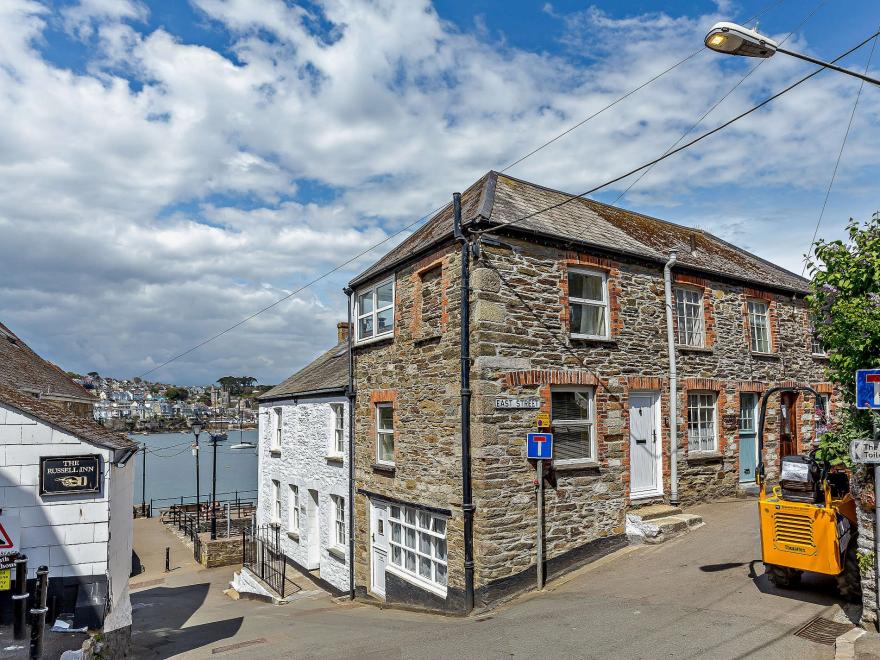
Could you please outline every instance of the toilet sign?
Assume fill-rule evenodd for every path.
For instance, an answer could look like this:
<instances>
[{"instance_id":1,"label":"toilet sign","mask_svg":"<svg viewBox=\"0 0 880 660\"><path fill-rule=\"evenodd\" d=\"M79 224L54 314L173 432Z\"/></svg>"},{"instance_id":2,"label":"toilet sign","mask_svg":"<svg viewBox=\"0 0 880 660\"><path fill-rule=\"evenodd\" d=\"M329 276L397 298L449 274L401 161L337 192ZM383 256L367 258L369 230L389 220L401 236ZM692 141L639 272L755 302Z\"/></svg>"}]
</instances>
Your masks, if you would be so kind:
<instances>
[{"instance_id":1,"label":"toilet sign","mask_svg":"<svg viewBox=\"0 0 880 660\"><path fill-rule=\"evenodd\" d=\"M880 464L880 441L865 439L861 439L852 441L850 447L850 457L854 464Z\"/></svg>"},{"instance_id":2,"label":"toilet sign","mask_svg":"<svg viewBox=\"0 0 880 660\"><path fill-rule=\"evenodd\" d=\"M861 409L880 409L880 369L863 369L856 371L856 406Z\"/></svg>"}]
</instances>

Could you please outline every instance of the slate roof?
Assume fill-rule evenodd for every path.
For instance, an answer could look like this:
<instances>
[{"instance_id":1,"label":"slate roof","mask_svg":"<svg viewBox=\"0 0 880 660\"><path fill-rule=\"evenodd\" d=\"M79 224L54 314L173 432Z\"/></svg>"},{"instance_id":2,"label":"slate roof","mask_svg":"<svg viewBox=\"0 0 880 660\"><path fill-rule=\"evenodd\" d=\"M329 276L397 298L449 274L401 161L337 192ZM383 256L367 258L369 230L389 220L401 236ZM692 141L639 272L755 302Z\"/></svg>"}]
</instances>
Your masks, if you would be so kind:
<instances>
[{"instance_id":1,"label":"slate roof","mask_svg":"<svg viewBox=\"0 0 880 660\"><path fill-rule=\"evenodd\" d=\"M136 449L138 445L126 436L109 430L89 418L81 418L69 413L59 406L4 385L0 385L0 402L5 404L29 416L34 417L50 425L77 437L81 440L93 445L116 450Z\"/></svg>"},{"instance_id":2,"label":"slate roof","mask_svg":"<svg viewBox=\"0 0 880 660\"><path fill-rule=\"evenodd\" d=\"M45 360L38 355L6 326L0 323L0 384L16 389L40 394L48 398L58 398L73 399L94 404L97 399L85 389L76 383L61 369Z\"/></svg>"},{"instance_id":3,"label":"slate roof","mask_svg":"<svg viewBox=\"0 0 880 660\"><path fill-rule=\"evenodd\" d=\"M482 177L462 194L462 217L465 224L479 222L481 228L519 221L505 230L545 237L662 263L667 261L670 249L678 250L678 266L707 274L718 275L751 284L804 294L809 292L808 280L700 229L683 226L593 200L576 198L572 195L491 171ZM350 283L357 286L414 258L452 237L452 206L451 201L422 227ZM519 219L555 205L560 205L524 220Z\"/></svg>"},{"instance_id":4,"label":"slate roof","mask_svg":"<svg viewBox=\"0 0 880 660\"><path fill-rule=\"evenodd\" d=\"M348 383L348 347L347 340L339 343L332 349L328 351L281 383L259 397L260 402L307 395L340 393L344 391Z\"/></svg>"}]
</instances>

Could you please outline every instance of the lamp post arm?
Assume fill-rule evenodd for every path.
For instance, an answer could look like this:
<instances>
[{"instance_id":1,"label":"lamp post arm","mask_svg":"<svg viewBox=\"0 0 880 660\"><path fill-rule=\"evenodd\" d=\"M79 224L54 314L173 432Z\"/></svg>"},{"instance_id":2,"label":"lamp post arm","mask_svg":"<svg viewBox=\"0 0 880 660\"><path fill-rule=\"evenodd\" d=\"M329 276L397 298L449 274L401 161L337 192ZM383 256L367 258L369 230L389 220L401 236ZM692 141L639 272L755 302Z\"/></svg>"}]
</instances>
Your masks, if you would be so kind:
<instances>
[{"instance_id":1,"label":"lamp post arm","mask_svg":"<svg viewBox=\"0 0 880 660\"><path fill-rule=\"evenodd\" d=\"M880 80L868 76L818 59L779 47L775 51L781 53L815 64L858 78L876 85L880 86Z\"/></svg>"}]
</instances>

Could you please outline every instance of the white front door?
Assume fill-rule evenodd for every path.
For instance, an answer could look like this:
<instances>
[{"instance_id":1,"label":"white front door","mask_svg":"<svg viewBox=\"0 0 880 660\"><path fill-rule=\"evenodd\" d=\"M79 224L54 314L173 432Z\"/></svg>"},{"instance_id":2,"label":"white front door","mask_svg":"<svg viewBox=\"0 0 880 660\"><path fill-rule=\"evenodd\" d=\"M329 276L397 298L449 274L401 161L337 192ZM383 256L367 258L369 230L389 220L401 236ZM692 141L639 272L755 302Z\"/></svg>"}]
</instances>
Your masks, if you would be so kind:
<instances>
[{"instance_id":1,"label":"white front door","mask_svg":"<svg viewBox=\"0 0 880 660\"><path fill-rule=\"evenodd\" d=\"M386 504L371 501L371 591L381 597L385 597L385 570L388 560L388 508Z\"/></svg>"},{"instance_id":2,"label":"white front door","mask_svg":"<svg viewBox=\"0 0 880 660\"><path fill-rule=\"evenodd\" d=\"M654 392L630 394L629 399L630 443L630 471L631 497L647 497L662 494L661 476L661 447L659 427L659 394Z\"/></svg>"},{"instance_id":3,"label":"white front door","mask_svg":"<svg viewBox=\"0 0 880 660\"><path fill-rule=\"evenodd\" d=\"M320 519L319 496L318 491L309 489L308 494L307 506L308 512L308 535L307 539L308 551L308 570L317 570L320 566L320 552L321 548L320 537Z\"/></svg>"}]
</instances>

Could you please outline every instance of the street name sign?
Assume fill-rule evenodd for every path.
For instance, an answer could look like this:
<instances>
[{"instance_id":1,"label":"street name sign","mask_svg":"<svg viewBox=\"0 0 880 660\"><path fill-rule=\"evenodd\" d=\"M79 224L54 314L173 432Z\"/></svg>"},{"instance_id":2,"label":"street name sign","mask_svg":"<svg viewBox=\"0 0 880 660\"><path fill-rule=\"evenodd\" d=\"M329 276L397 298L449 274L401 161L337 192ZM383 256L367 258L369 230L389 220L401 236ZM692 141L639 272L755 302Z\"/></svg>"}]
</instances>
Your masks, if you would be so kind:
<instances>
[{"instance_id":1,"label":"street name sign","mask_svg":"<svg viewBox=\"0 0 880 660\"><path fill-rule=\"evenodd\" d=\"M542 401L540 397L513 398L497 397L495 400L495 409L540 409L542 405Z\"/></svg>"},{"instance_id":2,"label":"street name sign","mask_svg":"<svg viewBox=\"0 0 880 660\"><path fill-rule=\"evenodd\" d=\"M880 409L880 369L863 369L856 371L856 407L862 409Z\"/></svg>"},{"instance_id":3,"label":"street name sign","mask_svg":"<svg viewBox=\"0 0 880 660\"><path fill-rule=\"evenodd\" d=\"M850 447L850 457L853 462L859 464L880 464L880 441L868 439L852 440Z\"/></svg>"},{"instance_id":4,"label":"street name sign","mask_svg":"<svg viewBox=\"0 0 880 660\"><path fill-rule=\"evenodd\" d=\"M548 460L552 459L553 449L553 435L550 433L529 433L527 436L527 458L531 459Z\"/></svg>"}]
</instances>

